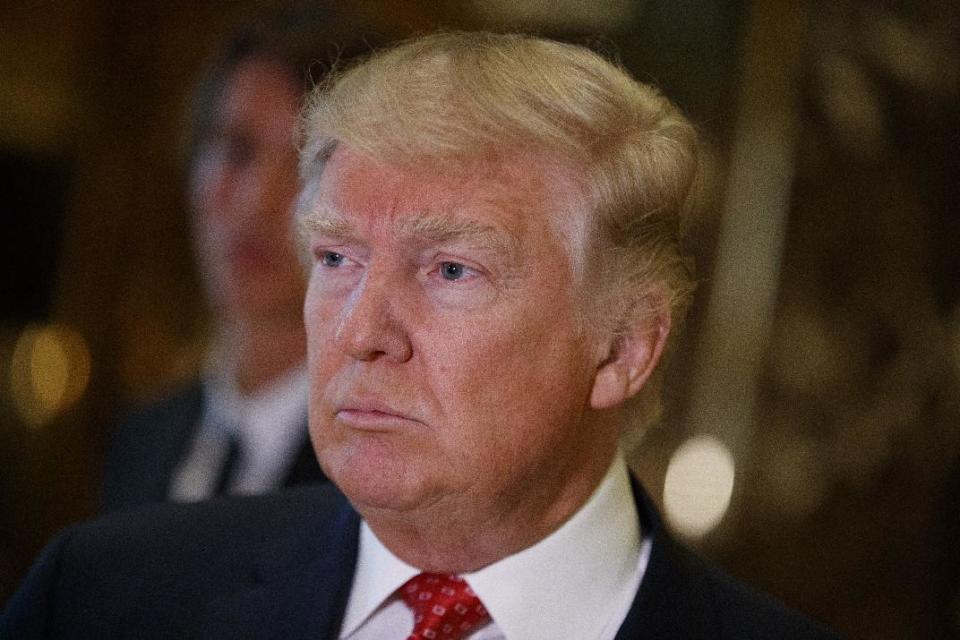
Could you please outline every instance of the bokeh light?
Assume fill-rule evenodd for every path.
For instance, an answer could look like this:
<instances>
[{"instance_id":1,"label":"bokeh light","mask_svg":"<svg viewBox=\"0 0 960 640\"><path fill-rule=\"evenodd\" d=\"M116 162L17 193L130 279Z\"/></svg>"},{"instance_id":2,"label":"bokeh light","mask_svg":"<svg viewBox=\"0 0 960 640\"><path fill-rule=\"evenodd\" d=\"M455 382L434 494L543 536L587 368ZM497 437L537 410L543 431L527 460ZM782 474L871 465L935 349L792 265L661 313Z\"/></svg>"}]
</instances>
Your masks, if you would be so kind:
<instances>
[{"instance_id":1,"label":"bokeh light","mask_svg":"<svg viewBox=\"0 0 960 640\"><path fill-rule=\"evenodd\" d=\"M26 425L34 429L42 427L75 403L85 391L90 376L90 357L86 342L80 333L70 327L62 325L52 325L42 326L32 325L25 328L18 338L12 355L10 374L11 394L15 408Z\"/></svg>"},{"instance_id":2,"label":"bokeh light","mask_svg":"<svg viewBox=\"0 0 960 640\"><path fill-rule=\"evenodd\" d=\"M718 525L729 507L734 487L735 463L730 450L719 440L713 436L701 435L688 440L676 450L669 463L664 483L664 504L666 516L675 530L680 534L692 538L699 538L711 531Z\"/></svg>"},{"instance_id":3,"label":"bokeh light","mask_svg":"<svg viewBox=\"0 0 960 640\"><path fill-rule=\"evenodd\" d=\"M836 437L830 445L810 437L782 432L774 439L777 443L776 448L771 448L761 464L766 488L764 496L780 514L794 518L800 518L812 514L824 501L830 487L827 464L833 459L835 468L856 477L872 475L871 469L877 468L882 444L866 447L866 441L857 438L861 431L848 430ZM865 443L864 449L857 448L860 441Z\"/></svg>"}]
</instances>

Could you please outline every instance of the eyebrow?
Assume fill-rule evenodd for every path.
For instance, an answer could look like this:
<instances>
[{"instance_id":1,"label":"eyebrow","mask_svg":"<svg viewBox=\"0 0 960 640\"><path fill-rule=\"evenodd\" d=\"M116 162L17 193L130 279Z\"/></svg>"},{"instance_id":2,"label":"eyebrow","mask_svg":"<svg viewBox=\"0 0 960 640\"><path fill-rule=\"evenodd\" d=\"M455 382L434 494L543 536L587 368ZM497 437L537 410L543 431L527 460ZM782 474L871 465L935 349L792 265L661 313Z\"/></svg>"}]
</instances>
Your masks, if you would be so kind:
<instances>
[{"instance_id":1,"label":"eyebrow","mask_svg":"<svg viewBox=\"0 0 960 640\"><path fill-rule=\"evenodd\" d=\"M336 215L331 215L330 211L312 211L312 212L298 217L298 226L301 234L316 234L341 239L354 239L353 227L344 219Z\"/></svg>"},{"instance_id":2,"label":"eyebrow","mask_svg":"<svg viewBox=\"0 0 960 640\"><path fill-rule=\"evenodd\" d=\"M400 237L434 243L453 241L465 241L481 249L510 254L516 254L519 250L519 241L514 235L496 226L472 220L456 220L452 216L423 213L407 217L401 221L396 230ZM321 207L300 218L299 225L302 233L317 234L333 238L347 240L356 240L360 237L353 224L343 216L327 207Z\"/></svg>"},{"instance_id":3,"label":"eyebrow","mask_svg":"<svg viewBox=\"0 0 960 640\"><path fill-rule=\"evenodd\" d=\"M511 253L517 252L519 243L515 236L498 227L472 220L457 220L447 216L425 214L411 217L401 223L399 231L407 237L424 239L433 243L447 242L453 240L464 240L483 249Z\"/></svg>"}]
</instances>

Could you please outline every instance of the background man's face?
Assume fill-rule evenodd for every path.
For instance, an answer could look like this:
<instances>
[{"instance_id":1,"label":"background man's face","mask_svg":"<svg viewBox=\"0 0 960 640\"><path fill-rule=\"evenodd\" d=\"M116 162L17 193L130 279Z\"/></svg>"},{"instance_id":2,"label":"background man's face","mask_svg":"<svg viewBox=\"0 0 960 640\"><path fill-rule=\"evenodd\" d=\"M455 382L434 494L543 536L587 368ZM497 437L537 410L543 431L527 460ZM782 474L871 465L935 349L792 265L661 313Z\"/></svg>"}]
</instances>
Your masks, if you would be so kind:
<instances>
[{"instance_id":1,"label":"background man's face","mask_svg":"<svg viewBox=\"0 0 960 640\"><path fill-rule=\"evenodd\" d=\"M276 63L253 58L240 63L233 71L225 87L214 121L214 128L201 146L193 167L191 191L197 249L207 291L214 308L221 313L243 317L260 317L265 315L299 313L304 287L302 275L290 229L292 204L298 189L297 157L293 136L300 94L284 68Z\"/></svg>"},{"instance_id":2,"label":"background man's face","mask_svg":"<svg viewBox=\"0 0 960 640\"><path fill-rule=\"evenodd\" d=\"M576 308L582 302L574 286L568 251L548 218L559 215L557 203L572 196L534 171L537 159L518 157L509 168L485 165L466 175L403 171L377 164L341 146L332 156L321 179L306 227L313 261L305 306L311 388L311 435L323 468L359 508L408 509L440 504L481 513L499 509L541 509L598 457L584 416L596 363L591 361L592 348L576 322Z\"/></svg>"}]
</instances>

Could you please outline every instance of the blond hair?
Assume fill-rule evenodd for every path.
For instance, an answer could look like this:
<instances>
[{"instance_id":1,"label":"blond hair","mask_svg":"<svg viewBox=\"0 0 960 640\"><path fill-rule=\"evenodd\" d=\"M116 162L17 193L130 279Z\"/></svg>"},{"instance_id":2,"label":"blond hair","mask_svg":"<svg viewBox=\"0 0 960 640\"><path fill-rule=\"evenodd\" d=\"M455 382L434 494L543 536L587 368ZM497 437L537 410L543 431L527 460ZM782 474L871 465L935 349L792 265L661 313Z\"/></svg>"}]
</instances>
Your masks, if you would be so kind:
<instances>
[{"instance_id":1,"label":"blond hair","mask_svg":"<svg viewBox=\"0 0 960 640\"><path fill-rule=\"evenodd\" d=\"M584 238L571 247L574 264L582 269L584 256L590 264L588 276L596 281L590 290L601 292L590 321L611 332L626 329L642 315L667 312L676 325L684 314L694 289L691 265L681 251L681 235L699 162L696 130L679 111L655 89L632 79L624 70L586 48L527 35L453 32L435 34L401 43L328 80L314 91L302 118L302 174L306 184L319 175L330 152L341 143L362 154L399 166L441 163L447 167L501 158L512 150L533 149L576 168L581 211L572 222L578 229L567 234Z\"/></svg>"}]
</instances>

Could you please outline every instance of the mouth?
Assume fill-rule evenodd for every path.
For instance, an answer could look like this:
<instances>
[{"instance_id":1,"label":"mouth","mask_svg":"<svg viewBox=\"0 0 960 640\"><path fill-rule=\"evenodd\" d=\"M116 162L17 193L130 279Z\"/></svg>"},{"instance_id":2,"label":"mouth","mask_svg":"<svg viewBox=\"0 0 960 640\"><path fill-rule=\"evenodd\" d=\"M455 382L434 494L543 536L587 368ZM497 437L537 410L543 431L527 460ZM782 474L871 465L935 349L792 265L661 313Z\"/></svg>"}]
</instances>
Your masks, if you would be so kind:
<instances>
[{"instance_id":1,"label":"mouth","mask_svg":"<svg viewBox=\"0 0 960 640\"><path fill-rule=\"evenodd\" d=\"M337 420L357 429L375 431L388 431L415 423L420 424L419 420L412 416L378 401L355 401L345 403L336 409L335 416Z\"/></svg>"}]
</instances>

